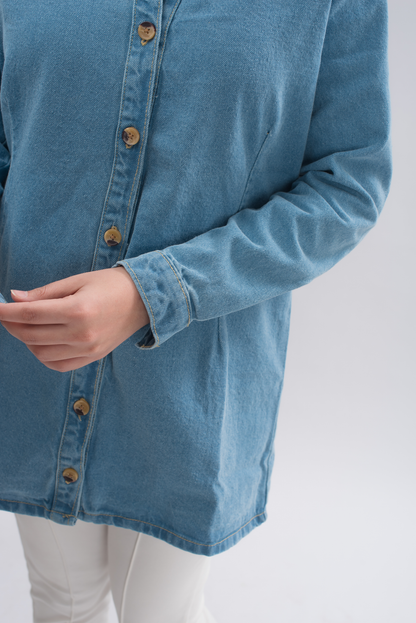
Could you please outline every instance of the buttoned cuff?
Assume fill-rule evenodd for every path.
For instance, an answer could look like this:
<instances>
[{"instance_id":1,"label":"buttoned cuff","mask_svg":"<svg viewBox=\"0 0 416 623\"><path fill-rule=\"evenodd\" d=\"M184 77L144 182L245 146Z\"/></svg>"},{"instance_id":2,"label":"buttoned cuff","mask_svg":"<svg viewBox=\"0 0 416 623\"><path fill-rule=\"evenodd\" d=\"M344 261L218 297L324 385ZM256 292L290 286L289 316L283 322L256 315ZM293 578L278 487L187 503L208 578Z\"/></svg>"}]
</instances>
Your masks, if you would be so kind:
<instances>
[{"instance_id":1,"label":"buttoned cuff","mask_svg":"<svg viewBox=\"0 0 416 623\"><path fill-rule=\"evenodd\" d=\"M125 268L133 280L145 306L150 320L150 325L145 326L132 336L139 348L148 349L157 347L175 334L190 325L191 319L191 309L189 297L185 285L181 280L171 261L160 251L155 251L133 258L122 260L116 263Z\"/></svg>"}]
</instances>

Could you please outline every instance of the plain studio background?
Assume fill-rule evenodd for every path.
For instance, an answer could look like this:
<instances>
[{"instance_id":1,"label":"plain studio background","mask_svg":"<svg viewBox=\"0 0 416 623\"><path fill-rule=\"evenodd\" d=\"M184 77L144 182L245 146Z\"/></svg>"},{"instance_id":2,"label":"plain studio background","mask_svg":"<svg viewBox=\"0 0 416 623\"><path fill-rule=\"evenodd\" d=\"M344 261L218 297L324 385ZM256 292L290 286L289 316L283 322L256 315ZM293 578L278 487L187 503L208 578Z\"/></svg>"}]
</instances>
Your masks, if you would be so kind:
<instances>
[{"instance_id":1,"label":"plain studio background","mask_svg":"<svg viewBox=\"0 0 416 623\"><path fill-rule=\"evenodd\" d=\"M231 550L213 559L206 600L219 623L394 623L416 622L416 526L415 379L416 322L415 267L416 202L414 188L414 162L416 93L414 76L416 7L411 0L390 0L390 46L393 125L394 178L391 193L378 225L352 253L327 274L294 293L286 379L277 429L275 466L268 506L269 520ZM27 573L13 514L0 511L0 623L28 623L32 620Z\"/></svg>"}]
</instances>

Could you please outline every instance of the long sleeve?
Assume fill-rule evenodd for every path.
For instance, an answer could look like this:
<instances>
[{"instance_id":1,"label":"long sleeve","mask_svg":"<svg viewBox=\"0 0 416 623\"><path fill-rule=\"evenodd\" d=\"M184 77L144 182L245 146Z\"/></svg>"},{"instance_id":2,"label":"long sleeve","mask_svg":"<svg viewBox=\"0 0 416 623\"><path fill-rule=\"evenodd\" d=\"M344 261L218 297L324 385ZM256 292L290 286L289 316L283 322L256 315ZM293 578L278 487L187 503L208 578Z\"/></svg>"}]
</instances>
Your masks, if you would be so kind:
<instances>
[{"instance_id":1,"label":"long sleeve","mask_svg":"<svg viewBox=\"0 0 416 623\"><path fill-rule=\"evenodd\" d=\"M202 321L235 312L302 286L329 269L355 247L376 222L387 195L391 178L390 123L387 59L387 7L384 1L337 0L333 2L329 16L309 133L300 174L288 192L276 192L260 209L243 209L231 217L225 225L206 232L186 242L121 261L134 280L148 310L152 335L140 336L139 345L145 347L157 346L195 320Z\"/></svg>"}]
</instances>

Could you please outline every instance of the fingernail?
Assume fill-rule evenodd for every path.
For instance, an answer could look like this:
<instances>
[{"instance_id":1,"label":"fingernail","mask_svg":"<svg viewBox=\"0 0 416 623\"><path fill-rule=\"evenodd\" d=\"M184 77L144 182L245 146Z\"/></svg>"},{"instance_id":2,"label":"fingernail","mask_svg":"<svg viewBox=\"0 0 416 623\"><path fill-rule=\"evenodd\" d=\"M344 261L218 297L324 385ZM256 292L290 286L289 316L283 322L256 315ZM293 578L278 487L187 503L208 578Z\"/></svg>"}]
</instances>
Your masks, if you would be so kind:
<instances>
[{"instance_id":1,"label":"fingernail","mask_svg":"<svg viewBox=\"0 0 416 623\"><path fill-rule=\"evenodd\" d=\"M28 297L28 293L27 291L11 290L11 293L15 296L16 296L20 298L26 298Z\"/></svg>"}]
</instances>

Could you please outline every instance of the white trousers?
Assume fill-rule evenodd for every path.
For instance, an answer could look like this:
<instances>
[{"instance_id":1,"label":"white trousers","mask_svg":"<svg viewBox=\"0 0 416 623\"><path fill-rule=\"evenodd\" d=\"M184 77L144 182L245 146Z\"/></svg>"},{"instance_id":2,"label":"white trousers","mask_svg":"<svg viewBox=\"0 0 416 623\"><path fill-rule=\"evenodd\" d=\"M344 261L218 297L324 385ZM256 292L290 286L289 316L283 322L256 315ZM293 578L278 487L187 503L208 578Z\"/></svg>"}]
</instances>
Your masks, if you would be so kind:
<instances>
[{"instance_id":1,"label":"white trousers","mask_svg":"<svg viewBox=\"0 0 416 623\"><path fill-rule=\"evenodd\" d=\"M108 623L108 610L112 594L120 623L216 623L204 606L203 590L209 571L209 558L183 551L155 538L126 529L77 521L76 526L64 526L42 518L16 515L17 522L28 568L35 623Z\"/></svg>"}]
</instances>

